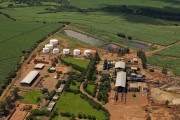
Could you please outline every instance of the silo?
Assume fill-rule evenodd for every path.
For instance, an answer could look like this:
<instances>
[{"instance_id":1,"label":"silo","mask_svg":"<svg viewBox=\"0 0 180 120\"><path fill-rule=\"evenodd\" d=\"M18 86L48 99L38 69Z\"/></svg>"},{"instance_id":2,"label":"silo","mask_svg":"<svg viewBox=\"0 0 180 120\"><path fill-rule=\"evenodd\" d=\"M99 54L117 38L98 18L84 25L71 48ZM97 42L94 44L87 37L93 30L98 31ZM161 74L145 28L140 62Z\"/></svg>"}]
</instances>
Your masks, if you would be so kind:
<instances>
[{"instance_id":1,"label":"silo","mask_svg":"<svg viewBox=\"0 0 180 120\"><path fill-rule=\"evenodd\" d=\"M54 54L58 54L60 52L59 48L54 48L53 51Z\"/></svg>"},{"instance_id":2,"label":"silo","mask_svg":"<svg viewBox=\"0 0 180 120\"><path fill-rule=\"evenodd\" d=\"M85 50L84 53L85 56L90 56L91 54L91 50Z\"/></svg>"},{"instance_id":3,"label":"silo","mask_svg":"<svg viewBox=\"0 0 180 120\"><path fill-rule=\"evenodd\" d=\"M70 53L70 50L68 49L63 49L63 54L67 55L68 54Z\"/></svg>"},{"instance_id":4,"label":"silo","mask_svg":"<svg viewBox=\"0 0 180 120\"><path fill-rule=\"evenodd\" d=\"M53 45L51 44L47 44L46 43L45 48L49 48L51 51L53 49Z\"/></svg>"},{"instance_id":5,"label":"silo","mask_svg":"<svg viewBox=\"0 0 180 120\"><path fill-rule=\"evenodd\" d=\"M80 50L78 49L74 49L73 54L76 55L80 55Z\"/></svg>"},{"instance_id":6,"label":"silo","mask_svg":"<svg viewBox=\"0 0 180 120\"><path fill-rule=\"evenodd\" d=\"M50 49L48 48L43 48L43 53L49 53Z\"/></svg>"},{"instance_id":7,"label":"silo","mask_svg":"<svg viewBox=\"0 0 180 120\"><path fill-rule=\"evenodd\" d=\"M50 44L55 45L57 45L59 43L57 39L51 39L50 42Z\"/></svg>"}]
</instances>

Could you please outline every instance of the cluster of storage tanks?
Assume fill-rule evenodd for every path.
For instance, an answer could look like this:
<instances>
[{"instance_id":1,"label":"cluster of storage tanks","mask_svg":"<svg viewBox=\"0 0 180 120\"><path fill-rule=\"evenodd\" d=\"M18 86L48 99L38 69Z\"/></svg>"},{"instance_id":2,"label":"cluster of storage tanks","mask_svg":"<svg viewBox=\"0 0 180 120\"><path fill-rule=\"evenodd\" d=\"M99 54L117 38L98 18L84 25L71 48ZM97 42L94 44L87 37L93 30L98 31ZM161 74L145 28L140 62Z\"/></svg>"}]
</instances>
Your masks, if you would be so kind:
<instances>
[{"instance_id":1,"label":"cluster of storage tanks","mask_svg":"<svg viewBox=\"0 0 180 120\"><path fill-rule=\"evenodd\" d=\"M60 52L59 48L55 48L53 47L59 43L57 39L51 39L49 44L46 44L44 48L43 49L43 53L49 53L52 49L53 51L54 54L58 54ZM74 55L76 56L81 54L81 51L78 49L74 49L73 54ZM70 49L63 49L63 54L66 55L70 54ZM91 55L91 50L84 50L84 55L87 56Z\"/></svg>"},{"instance_id":2,"label":"cluster of storage tanks","mask_svg":"<svg viewBox=\"0 0 180 120\"><path fill-rule=\"evenodd\" d=\"M57 39L51 39L49 44L46 44L44 48L43 49L43 53L49 53L51 49L52 50L53 50L54 55L55 54L58 54L60 50L58 49L60 48L55 48L53 47L59 43Z\"/></svg>"},{"instance_id":3,"label":"cluster of storage tanks","mask_svg":"<svg viewBox=\"0 0 180 120\"><path fill-rule=\"evenodd\" d=\"M76 56L81 54L81 51L78 49L74 49L73 51L73 55ZM84 50L84 56L87 56L91 55L91 50ZM63 54L66 55L70 54L70 49L63 49Z\"/></svg>"}]
</instances>

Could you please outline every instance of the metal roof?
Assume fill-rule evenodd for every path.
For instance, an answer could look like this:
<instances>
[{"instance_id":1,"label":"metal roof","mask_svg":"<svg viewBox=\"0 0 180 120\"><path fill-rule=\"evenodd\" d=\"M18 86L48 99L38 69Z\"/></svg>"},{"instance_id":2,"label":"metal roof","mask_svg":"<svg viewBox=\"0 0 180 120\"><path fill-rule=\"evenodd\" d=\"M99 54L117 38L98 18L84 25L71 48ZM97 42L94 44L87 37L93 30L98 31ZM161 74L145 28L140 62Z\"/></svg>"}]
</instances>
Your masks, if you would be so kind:
<instances>
[{"instance_id":1,"label":"metal roof","mask_svg":"<svg viewBox=\"0 0 180 120\"><path fill-rule=\"evenodd\" d=\"M125 62L121 61L119 61L115 63L115 68L121 68L125 69Z\"/></svg>"},{"instance_id":2,"label":"metal roof","mask_svg":"<svg viewBox=\"0 0 180 120\"><path fill-rule=\"evenodd\" d=\"M45 65L41 63L37 63L39 64L36 64L34 68L38 69L42 69Z\"/></svg>"},{"instance_id":3,"label":"metal roof","mask_svg":"<svg viewBox=\"0 0 180 120\"><path fill-rule=\"evenodd\" d=\"M123 71L117 73L116 81L115 86L116 87L120 87L118 86L125 87L126 85L126 72L121 72Z\"/></svg>"},{"instance_id":4,"label":"metal roof","mask_svg":"<svg viewBox=\"0 0 180 120\"><path fill-rule=\"evenodd\" d=\"M39 71L37 71L33 70L35 71L30 71L26 76L21 82L21 83L30 84L33 80L39 73Z\"/></svg>"}]
</instances>

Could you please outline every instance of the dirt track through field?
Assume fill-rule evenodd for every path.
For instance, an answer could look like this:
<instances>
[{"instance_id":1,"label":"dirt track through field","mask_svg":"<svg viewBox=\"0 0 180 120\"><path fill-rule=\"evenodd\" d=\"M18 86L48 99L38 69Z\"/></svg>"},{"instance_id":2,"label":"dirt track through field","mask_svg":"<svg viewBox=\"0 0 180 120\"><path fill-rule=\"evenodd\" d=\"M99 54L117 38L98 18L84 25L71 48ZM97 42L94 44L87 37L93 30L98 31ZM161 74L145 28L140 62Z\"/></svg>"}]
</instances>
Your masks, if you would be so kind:
<instances>
[{"instance_id":1,"label":"dirt track through field","mask_svg":"<svg viewBox=\"0 0 180 120\"><path fill-rule=\"evenodd\" d=\"M176 42L167 46L162 46L158 49L153 51L148 51L146 52L146 56L151 56L155 53L157 52L165 49L175 45L180 44L180 41ZM160 54L160 56L161 56L161 55ZM167 57L167 56L166 55L166 57ZM174 58L175 58L175 57L174 56Z\"/></svg>"}]
</instances>

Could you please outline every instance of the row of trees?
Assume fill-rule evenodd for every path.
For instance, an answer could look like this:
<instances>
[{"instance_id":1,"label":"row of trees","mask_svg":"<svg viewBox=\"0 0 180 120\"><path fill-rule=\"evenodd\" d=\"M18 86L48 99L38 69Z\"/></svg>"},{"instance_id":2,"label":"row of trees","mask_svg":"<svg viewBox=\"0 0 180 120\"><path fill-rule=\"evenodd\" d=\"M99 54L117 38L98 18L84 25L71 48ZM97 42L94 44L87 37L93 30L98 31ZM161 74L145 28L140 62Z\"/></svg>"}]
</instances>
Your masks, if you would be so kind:
<instances>
[{"instance_id":1,"label":"row of trees","mask_svg":"<svg viewBox=\"0 0 180 120\"><path fill-rule=\"evenodd\" d=\"M146 56L144 51L140 50L137 51L137 55L140 59L141 58L143 68L146 69L147 67L147 61Z\"/></svg>"},{"instance_id":2,"label":"row of trees","mask_svg":"<svg viewBox=\"0 0 180 120\"><path fill-rule=\"evenodd\" d=\"M19 89L20 88L15 88L11 91L11 95L6 97L5 101L1 101L0 104L0 118L7 115L11 109L12 110L15 106L14 105L14 103L19 97L19 93L18 95Z\"/></svg>"},{"instance_id":3,"label":"row of trees","mask_svg":"<svg viewBox=\"0 0 180 120\"><path fill-rule=\"evenodd\" d=\"M71 120L75 120L76 117L80 118L78 119L83 119L96 120L96 117L94 116L82 114L80 113L76 115L78 116L75 116L75 115L68 112L61 112L61 114L59 115L67 117L71 117Z\"/></svg>"},{"instance_id":4,"label":"row of trees","mask_svg":"<svg viewBox=\"0 0 180 120\"><path fill-rule=\"evenodd\" d=\"M105 114L108 119L110 116L110 114L101 104L97 103L92 99L85 95L86 94L81 93L80 97L89 102L90 105L93 106L94 109L101 110L105 111Z\"/></svg>"},{"instance_id":5,"label":"row of trees","mask_svg":"<svg viewBox=\"0 0 180 120\"><path fill-rule=\"evenodd\" d=\"M108 101L108 93L109 93L111 88L110 83L110 79L108 75L103 75L100 81L101 81L101 83L98 87L99 91L97 97L98 101L104 101L106 104Z\"/></svg>"},{"instance_id":6,"label":"row of trees","mask_svg":"<svg viewBox=\"0 0 180 120\"><path fill-rule=\"evenodd\" d=\"M124 33L117 33L117 36L122 38L126 38L127 37L127 39L132 40L132 36L126 36Z\"/></svg>"},{"instance_id":7,"label":"row of trees","mask_svg":"<svg viewBox=\"0 0 180 120\"><path fill-rule=\"evenodd\" d=\"M96 65L99 63L100 59L98 52L96 50L95 56L91 58L87 71L86 76L87 80L91 80L92 81L96 80L96 77L98 73L96 69Z\"/></svg>"}]
</instances>

